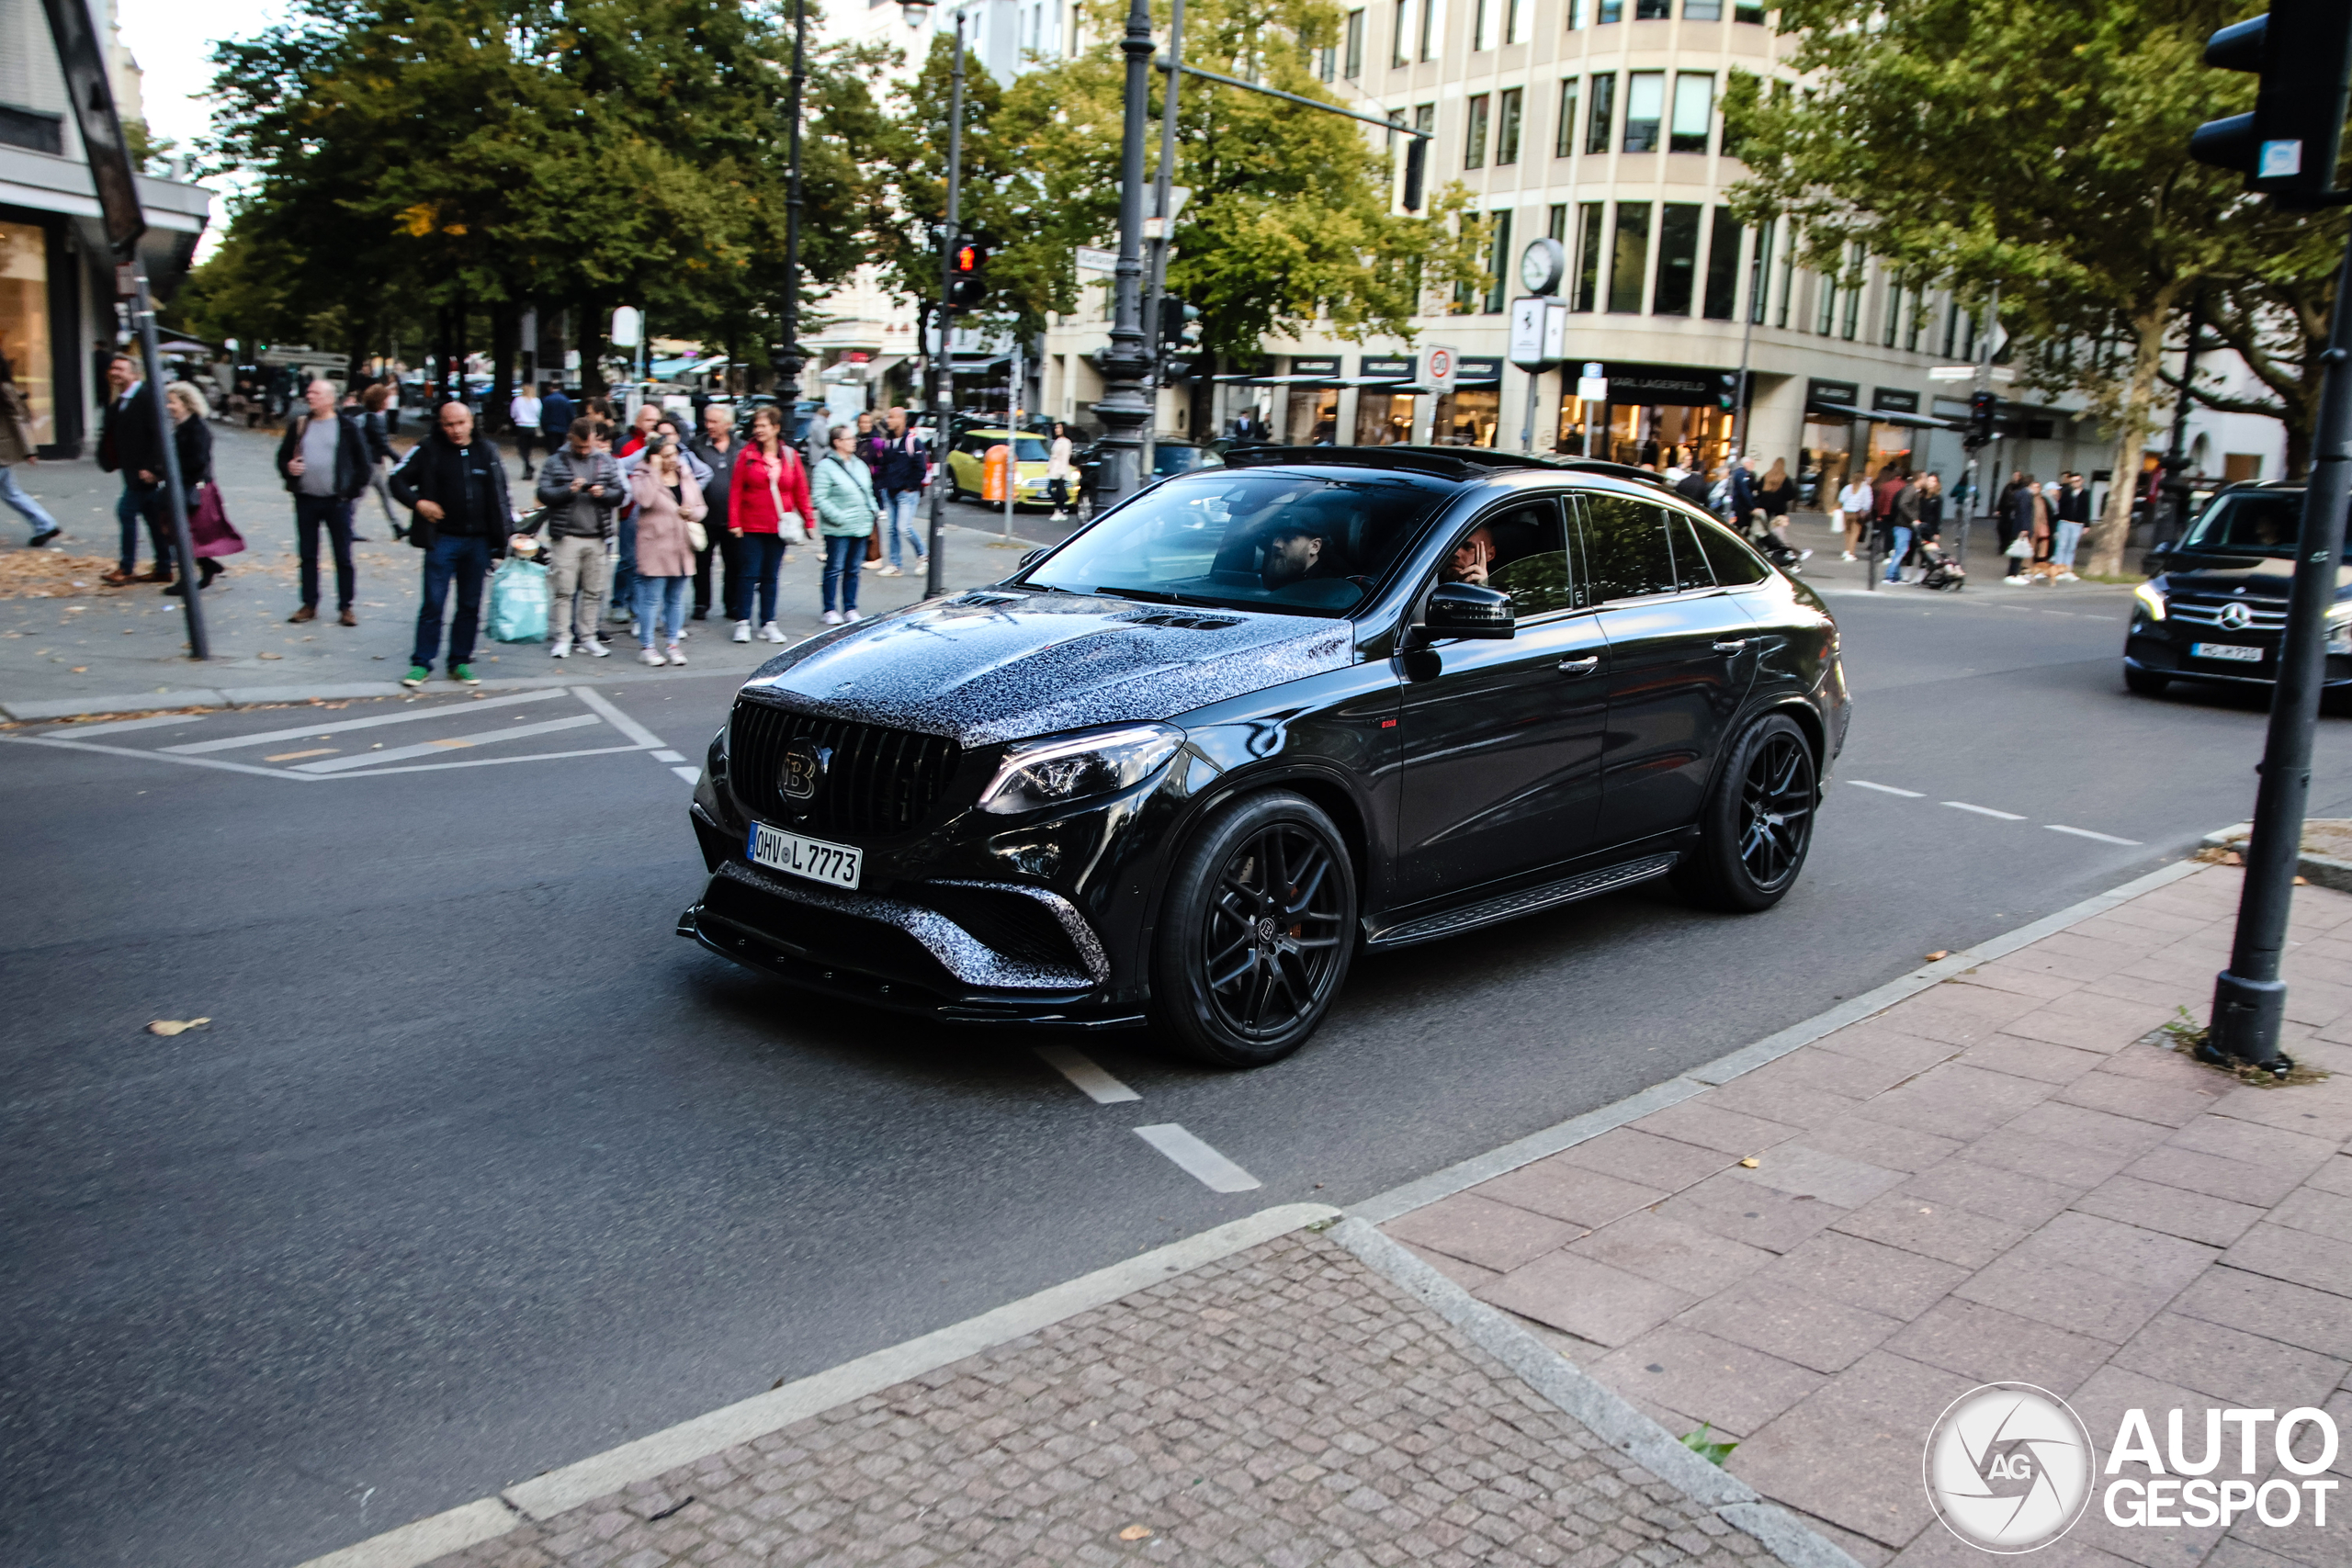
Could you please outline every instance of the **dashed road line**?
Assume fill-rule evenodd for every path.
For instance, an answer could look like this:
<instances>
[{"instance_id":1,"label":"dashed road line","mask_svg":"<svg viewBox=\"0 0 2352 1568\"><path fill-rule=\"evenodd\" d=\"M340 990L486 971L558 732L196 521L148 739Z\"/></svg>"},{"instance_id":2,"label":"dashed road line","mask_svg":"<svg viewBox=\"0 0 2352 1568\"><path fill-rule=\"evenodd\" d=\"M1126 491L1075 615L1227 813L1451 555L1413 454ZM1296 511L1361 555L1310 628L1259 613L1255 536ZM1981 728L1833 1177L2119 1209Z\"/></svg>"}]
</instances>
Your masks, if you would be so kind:
<instances>
[{"instance_id":1,"label":"dashed road line","mask_svg":"<svg viewBox=\"0 0 2352 1568\"><path fill-rule=\"evenodd\" d=\"M1949 800L1939 803L1945 807L2007 821L2020 821L2025 819L2022 815L2011 813L1954 800Z\"/></svg>"},{"instance_id":2,"label":"dashed road line","mask_svg":"<svg viewBox=\"0 0 2352 1568\"><path fill-rule=\"evenodd\" d=\"M205 715L182 713L118 720L90 725L72 725L42 732L46 736L69 735L74 737L128 732L153 728L176 726L198 722Z\"/></svg>"},{"instance_id":3,"label":"dashed road line","mask_svg":"<svg viewBox=\"0 0 2352 1568\"><path fill-rule=\"evenodd\" d=\"M682 763L685 761L684 754L675 750L667 749L652 751L652 759L658 762L669 764Z\"/></svg>"},{"instance_id":4,"label":"dashed road line","mask_svg":"<svg viewBox=\"0 0 2352 1568\"><path fill-rule=\"evenodd\" d=\"M2117 836L2064 825L2048 824L2046 829L2074 836L2122 846L2143 847L2141 841Z\"/></svg>"},{"instance_id":5,"label":"dashed road line","mask_svg":"<svg viewBox=\"0 0 2352 1568\"><path fill-rule=\"evenodd\" d=\"M1844 782L1859 787L1907 798L1923 798L1923 793L1858 779L1849 779Z\"/></svg>"},{"instance_id":6,"label":"dashed road line","mask_svg":"<svg viewBox=\"0 0 2352 1568\"><path fill-rule=\"evenodd\" d=\"M1215 1191L1229 1193L1251 1190L1262 1185L1257 1179L1178 1123L1166 1123L1135 1128L1134 1132L1181 1168Z\"/></svg>"},{"instance_id":7,"label":"dashed road line","mask_svg":"<svg viewBox=\"0 0 2352 1568\"><path fill-rule=\"evenodd\" d=\"M1142 1097L1077 1049L1064 1045L1047 1044L1033 1046L1035 1054L1099 1105L1139 1101Z\"/></svg>"},{"instance_id":8,"label":"dashed road line","mask_svg":"<svg viewBox=\"0 0 2352 1568\"><path fill-rule=\"evenodd\" d=\"M690 785L698 784L701 773L699 768L692 766L676 766L670 769L673 773Z\"/></svg>"}]
</instances>

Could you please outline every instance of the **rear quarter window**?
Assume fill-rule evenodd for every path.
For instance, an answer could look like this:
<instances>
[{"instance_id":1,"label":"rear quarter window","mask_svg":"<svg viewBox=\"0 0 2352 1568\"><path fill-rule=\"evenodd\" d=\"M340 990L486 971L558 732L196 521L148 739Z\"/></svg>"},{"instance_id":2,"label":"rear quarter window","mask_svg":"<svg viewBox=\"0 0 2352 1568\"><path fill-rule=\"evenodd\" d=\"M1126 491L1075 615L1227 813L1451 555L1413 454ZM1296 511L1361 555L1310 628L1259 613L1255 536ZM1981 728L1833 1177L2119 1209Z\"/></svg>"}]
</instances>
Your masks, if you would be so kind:
<instances>
[{"instance_id":1,"label":"rear quarter window","mask_svg":"<svg viewBox=\"0 0 2352 1568\"><path fill-rule=\"evenodd\" d=\"M1763 581L1771 571L1768 564L1754 551L1721 525L1699 521L1693 524L1702 550L1712 569L1717 585L1736 586Z\"/></svg>"}]
</instances>

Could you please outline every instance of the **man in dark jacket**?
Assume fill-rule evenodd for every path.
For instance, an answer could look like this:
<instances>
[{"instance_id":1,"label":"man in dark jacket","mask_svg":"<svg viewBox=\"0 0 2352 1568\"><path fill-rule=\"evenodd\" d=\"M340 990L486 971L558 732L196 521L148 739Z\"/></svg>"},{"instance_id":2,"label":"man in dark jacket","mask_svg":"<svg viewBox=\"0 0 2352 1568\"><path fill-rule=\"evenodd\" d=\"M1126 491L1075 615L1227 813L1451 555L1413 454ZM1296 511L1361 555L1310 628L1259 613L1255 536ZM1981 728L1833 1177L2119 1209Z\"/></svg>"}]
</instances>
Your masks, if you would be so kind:
<instances>
[{"instance_id":1,"label":"man in dark jacket","mask_svg":"<svg viewBox=\"0 0 2352 1568\"><path fill-rule=\"evenodd\" d=\"M702 488L708 513L704 522L708 546L697 554L694 577L694 620L706 620L712 603L711 559L715 550L724 567L720 601L731 618L735 614L740 555L730 519L732 469L742 442L733 430L734 418L731 404L713 400L702 410L702 434L687 449L710 470L710 481Z\"/></svg>"},{"instance_id":2,"label":"man in dark jacket","mask_svg":"<svg viewBox=\"0 0 2352 1568\"><path fill-rule=\"evenodd\" d=\"M616 461L598 445L594 422L580 417L568 432L567 445L550 455L542 465L537 491L548 537L547 561L549 570L551 656L568 658L576 639L579 649L601 659L611 651L597 634L609 574L605 551L616 532L615 515L628 496L628 484Z\"/></svg>"},{"instance_id":3,"label":"man in dark jacket","mask_svg":"<svg viewBox=\"0 0 2352 1568\"><path fill-rule=\"evenodd\" d=\"M165 468L152 399L135 362L127 355L116 355L108 363L107 376L110 393L102 418L97 457L102 470L122 473L123 486L116 509L120 529L120 551L117 569L100 580L115 586L132 581L169 581L173 575L170 566L171 546L152 514L151 502L164 479ZM155 562L149 571L136 574L138 537L142 523L150 535Z\"/></svg>"},{"instance_id":4,"label":"man in dark jacket","mask_svg":"<svg viewBox=\"0 0 2352 1568\"><path fill-rule=\"evenodd\" d=\"M401 683L413 690L423 686L440 650L444 612L453 581L458 593L448 639L448 673L460 683L479 683L470 664L485 581L496 558L503 555L513 515L503 457L492 441L476 439L472 412L465 403L452 400L439 408L435 430L418 442L390 479L395 499L414 511L409 542L424 551L422 595L411 668Z\"/></svg>"},{"instance_id":5,"label":"man in dark jacket","mask_svg":"<svg viewBox=\"0 0 2352 1568\"><path fill-rule=\"evenodd\" d=\"M564 394L560 384L551 382L542 386L540 402L540 429L545 448L551 453L568 439L570 428L579 412L572 401Z\"/></svg>"},{"instance_id":6,"label":"man in dark jacket","mask_svg":"<svg viewBox=\"0 0 2352 1568\"><path fill-rule=\"evenodd\" d=\"M355 626L356 568L352 551L354 499L368 489L373 471L373 450L356 410L337 409L334 385L320 378L305 387L305 412L289 423L277 453L277 467L294 499L300 556L300 606L288 619L298 624L316 619L319 592L319 544L323 528L333 547L337 581L339 618L342 626Z\"/></svg>"},{"instance_id":7,"label":"man in dark jacket","mask_svg":"<svg viewBox=\"0 0 2352 1568\"><path fill-rule=\"evenodd\" d=\"M910 547L918 564L925 558L925 538L920 525L920 504L927 472L928 457L922 436L910 426L904 407L889 408L882 430L877 433L874 475L876 493L888 519L889 573L896 574L902 566L902 545Z\"/></svg>"}]
</instances>

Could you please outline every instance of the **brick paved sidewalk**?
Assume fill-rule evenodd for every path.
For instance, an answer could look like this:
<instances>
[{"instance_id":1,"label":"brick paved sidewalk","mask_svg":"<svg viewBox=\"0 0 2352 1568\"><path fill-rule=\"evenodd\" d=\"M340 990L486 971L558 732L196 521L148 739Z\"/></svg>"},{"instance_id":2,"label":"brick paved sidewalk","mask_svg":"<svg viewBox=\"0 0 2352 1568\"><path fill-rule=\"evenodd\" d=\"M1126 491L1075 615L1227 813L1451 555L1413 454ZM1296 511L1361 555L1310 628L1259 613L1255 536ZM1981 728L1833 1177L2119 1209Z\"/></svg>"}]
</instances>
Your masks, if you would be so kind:
<instances>
[{"instance_id":1,"label":"brick paved sidewalk","mask_svg":"<svg viewBox=\"0 0 2352 1568\"><path fill-rule=\"evenodd\" d=\"M1478 1297L1551 1330L1551 1343L1678 1434L1704 1421L1740 1442L1727 1470L1812 1521L1867 1567L1985 1561L1935 1523L1921 1482L1921 1445L1948 1402L1985 1381L2030 1381L2071 1400L2104 1454L2125 1408L2168 1409L2325 1407L2346 1436L2335 1472L2352 1477L2352 895L2299 887L2288 963L2291 1053L2341 1077L2294 1087L2246 1087L2149 1038L2184 1005L2200 1020L2227 947L2243 873L2213 865L1950 980L1716 1088L1392 1221L1385 1228ZM2352 1561L2352 1500L2292 1528L2120 1529L2094 1503L2078 1527L2037 1563L2339 1567Z\"/></svg>"},{"instance_id":2,"label":"brick paved sidewalk","mask_svg":"<svg viewBox=\"0 0 2352 1568\"><path fill-rule=\"evenodd\" d=\"M1772 1561L1763 1546L1612 1449L1407 1293L1325 1236L1296 1232L540 1522L439 1560L443 1568L653 1568L657 1565L1022 1563L1528 1564L1761 1565Z\"/></svg>"}]
</instances>

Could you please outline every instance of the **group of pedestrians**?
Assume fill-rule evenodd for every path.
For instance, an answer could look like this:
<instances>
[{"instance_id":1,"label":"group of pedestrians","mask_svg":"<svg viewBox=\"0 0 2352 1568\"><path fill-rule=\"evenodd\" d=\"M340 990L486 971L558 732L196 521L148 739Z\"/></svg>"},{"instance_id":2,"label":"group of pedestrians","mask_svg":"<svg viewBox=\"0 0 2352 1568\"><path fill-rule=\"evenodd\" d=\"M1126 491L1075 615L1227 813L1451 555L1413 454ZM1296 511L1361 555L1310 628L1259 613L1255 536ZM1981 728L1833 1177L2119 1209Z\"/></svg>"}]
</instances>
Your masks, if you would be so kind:
<instances>
[{"instance_id":1,"label":"group of pedestrians","mask_svg":"<svg viewBox=\"0 0 2352 1568\"><path fill-rule=\"evenodd\" d=\"M2003 584L2022 587L2036 581L2078 581L2075 569L2076 552L2090 518L2090 498L2080 473L2063 472L2054 485L2037 482L2032 475L2015 469L2000 498L1997 514L2000 543L2008 566Z\"/></svg>"}]
</instances>

